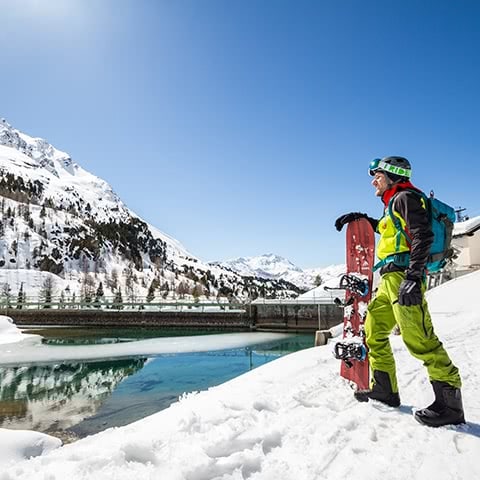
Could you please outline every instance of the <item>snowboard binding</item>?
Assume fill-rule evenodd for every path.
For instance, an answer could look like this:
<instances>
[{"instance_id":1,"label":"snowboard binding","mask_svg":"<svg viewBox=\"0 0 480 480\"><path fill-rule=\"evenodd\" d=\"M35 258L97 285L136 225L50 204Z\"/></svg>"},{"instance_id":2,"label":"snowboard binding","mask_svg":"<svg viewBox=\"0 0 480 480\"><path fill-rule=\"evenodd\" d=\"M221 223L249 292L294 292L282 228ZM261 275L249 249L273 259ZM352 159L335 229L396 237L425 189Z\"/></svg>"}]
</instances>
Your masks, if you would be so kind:
<instances>
[{"instance_id":1,"label":"snowboard binding","mask_svg":"<svg viewBox=\"0 0 480 480\"><path fill-rule=\"evenodd\" d=\"M337 342L334 347L334 355L336 359L342 360L347 368L351 368L353 365L353 360L360 361L364 361L367 356L367 350L364 344L359 343L345 342Z\"/></svg>"},{"instance_id":2,"label":"snowboard binding","mask_svg":"<svg viewBox=\"0 0 480 480\"><path fill-rule=\"evenodd\" d=\"M334 288L326 286L325 285L324 290L349 290L353 294L357 295L361 297L365 297L369 292L369 284L368 279L362 279L355 275L351 274L344 274L340 279L339 286Z\"/></svg>"}]
</instances>

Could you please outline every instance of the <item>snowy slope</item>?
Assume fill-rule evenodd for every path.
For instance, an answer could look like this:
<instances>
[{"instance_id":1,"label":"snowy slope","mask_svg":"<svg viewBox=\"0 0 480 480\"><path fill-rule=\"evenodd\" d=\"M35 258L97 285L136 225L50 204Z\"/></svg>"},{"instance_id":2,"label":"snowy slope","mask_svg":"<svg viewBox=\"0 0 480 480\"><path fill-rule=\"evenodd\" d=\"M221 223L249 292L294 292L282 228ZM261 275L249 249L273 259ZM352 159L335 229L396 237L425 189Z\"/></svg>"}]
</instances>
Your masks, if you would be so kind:
<instances>
[{"instance_id":1,"label":"snowy slope","mask_svg":"<svg viewBox=\"0 0 480 480\"><path fill-rule=\"evenodd\" d=\"M68 154L57 149L41 138L34 138L14 128L3 119L0 123L0 172L9 172L24 179L41 182L44 189L42 197L51 199L56 207L67 207L73 204L80 212L89 205L89 215L101 222L113 217L117 220L126 220L132 216L137 217L121 200L108 183L85 170L72 160ZM192 257L179 242L155 228L155 235L163 240L168 241L177 253Z\"/></svg>"},{"instance_id":2,"label":"snowy slope","mask_svg":"<svg viewBox=\"0 0 480 480\"><path fill-rule=\"evenodd\" d=\"M60 151L44 140L26 135L1 119L0 124L0 282L15 298L22 283L9 284L14 271L31 271L35 280L43 277L37 272L49 272L55 275L56 294L66 296L65 288L78 299L86 296L85 285L94 293L101 285L105 295L112 297L121 290L131 298L145 297L150 286L154 283L164 293L156 292L159 298L173 297L181 289L182 295L213 296L220 295L241 298L258 295L259 288L269 294L278 293L286 296L295 295L295 287L272 280L268 282L260 278L246 280L230 270L222 267L209 265L187 251L182 244L157 228L146 223L124 204L108 183L83 169L64 152ZM31 298L38 294L38 288L30 289L30 279L23 282L27 296ZM95 278L85 278L92 273ZM112 283L112 275L117 278Z\"/></svg>"},{"instance_id":3,"label":"snowy slope","mask_svg":"<svg viewBox=\"0 0 480 480\"><path fill-rule=\"evenodd\" d=\"M338 375L339 365L332 357L329 346L313 348L288 355L222 385L200 393L187 395L168 409L125 427L111 429L27 461L14 461L28 450L19 441L7 453L12 463L4 465L2 480L41 478L59 479L126 480L134 478L180 480L293 480L426 480L470 480L480 478L479 450L480 442L480 374L479 369L480 315L476 306L471 300L480 286L480 271L447 283L427 293L437 332L461 371L464 383L463 392L467 426L433 429L417 424L412 416L413 409L427 406L432 400L432 392L423 366L408 354L399 337L390 338L397 361L402 408L393 409L371 403L356 403L348 386ZM7 443L14 434L4 431L0 433L0 442ZM53 449L55 439L42 443ZM32 433L31 444L39 440Z\"/></svg>"}]
</instances>

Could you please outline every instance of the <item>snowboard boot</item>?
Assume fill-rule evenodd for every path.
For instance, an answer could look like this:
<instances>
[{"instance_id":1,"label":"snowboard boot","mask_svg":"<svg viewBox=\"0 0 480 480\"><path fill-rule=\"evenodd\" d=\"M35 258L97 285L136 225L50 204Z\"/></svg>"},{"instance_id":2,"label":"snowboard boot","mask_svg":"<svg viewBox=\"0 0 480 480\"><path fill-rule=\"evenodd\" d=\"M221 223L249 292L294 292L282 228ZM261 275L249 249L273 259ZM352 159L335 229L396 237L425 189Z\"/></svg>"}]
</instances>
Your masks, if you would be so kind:
<instances>
[{"instance_id":1,"label":"snowboard boot","mask_svg":"<svg viewBox=\"0 0 480 480\"><path fill-rule=\"evenodd\" d=\"M432 384L435 396L435 400L431 405L424 409L416 411L414 416L417 421L425 425L433 427L438 427L446 425L457 425L465 423L463 407L460 389L454 387L444 382L436 381L432 381Z\"/></svg>"},{"instance_id":2,"label":"snowboard boot","mask_svg":"<svg viewBox=\"0 0 480 480\"><path fill-rule=\"evenodd\" d=\"M387 372L378 371L374 371L373 380L373 386L370 390L356 391L354 395L356 399L361 402L367 402L370 400L376 400L391 407L400 407L400 398L398 392L393 392L391 385L390 378Z\"/></svg>"}]
</instances>

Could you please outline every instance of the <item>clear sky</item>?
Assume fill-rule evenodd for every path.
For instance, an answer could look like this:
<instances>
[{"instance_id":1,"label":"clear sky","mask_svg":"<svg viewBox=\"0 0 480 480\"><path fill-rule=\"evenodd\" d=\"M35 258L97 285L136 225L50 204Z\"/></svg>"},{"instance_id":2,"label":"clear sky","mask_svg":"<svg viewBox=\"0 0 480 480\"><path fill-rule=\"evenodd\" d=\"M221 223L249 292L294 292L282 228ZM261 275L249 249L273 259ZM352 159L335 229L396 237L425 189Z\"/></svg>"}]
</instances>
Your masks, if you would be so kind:
<instances>
[{"instance_id":1,"label":"clear sky","mask_svg":"<svg viewBox=\"0 0 480 480\"><path fill-rule=\"evenodd\" d=\"M190 252L207 261L274 252L305 268L344 262L344 236L333 229L334 218L348 211L365 211L378 217L383 207L373 193L367 170L371 158L400 154L412 160L414 183L455 206L467 207L469 215L480 215L479 187L480 175L480 1L308 0L0 0L0 86L0 116L30 135L43 137L86 169L109 182L127 205L144 219L183 243Z\"/></svg>"}]
</instances>

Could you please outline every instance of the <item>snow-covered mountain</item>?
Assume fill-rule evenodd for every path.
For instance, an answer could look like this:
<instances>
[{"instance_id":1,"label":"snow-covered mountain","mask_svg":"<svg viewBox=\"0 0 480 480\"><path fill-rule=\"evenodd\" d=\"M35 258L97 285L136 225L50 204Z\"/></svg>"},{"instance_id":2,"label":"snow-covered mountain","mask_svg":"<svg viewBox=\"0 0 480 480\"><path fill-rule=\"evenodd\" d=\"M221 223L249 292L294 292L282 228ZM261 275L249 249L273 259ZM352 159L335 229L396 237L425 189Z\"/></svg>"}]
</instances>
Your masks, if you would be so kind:
<instances>
[{"instance_id":1,"label":"snow-covered mountain","mask_svg":"<svg viewBox=\"0 0 480 480\"><path fill-rule=\"evenodd\" d=\"M284 257L272 254L263 254L265 255L250 257L242 257L221 262L215 262L211 265L220 265L226 267L243 276L255 276L267 279L282 279L292 283L303 289L310 289L315 287L317 281L324 283L332 278L336 278L340 275L345 272L345 265L333 265L328 267L303 270Z\"/></svg>"},{"instance_id":2,"label":"snow-covered mountain","mask_svg":"<svg viewBox=\"0 0 480 480\"><path fill-rule=\"evenodd\" d=\"M242 275L247 276L258 276L264 278L284 278L288 276L296 276L296 274L302 273L302 270L287 259L277 255L271 254L263 254L265 255L250 257L242 257L222 262L214 262L214 264L219 264L229 268Z\"/></svg>"},{"instance_id":3,"label":"snow-covered mountain","mask_svg":"<svg viewBox=\"0 0 480 480\"><path fill-rule=\"evenodd\" d=\"M27 271L30 284L52 283L51 273L54 277L54 295L74 295L88 300L95 296L114 296L122 293L132 299L148 295L166 298L190 295L197 297L224 296L244 298L261 295L274 296L292 296L299 290L285 281L257 277L248 279L219 265L209 265L188 252L179 242L144 221L126 206L108 183L85 170L66 153L57 149L43 139L28 136L1 119L0 124L0 266L1 296L16 295L21 289L26 275L17 273ZM26 291L26 296L38 294L38 287L36 292Z\"/></svg>"}]
</instances>

